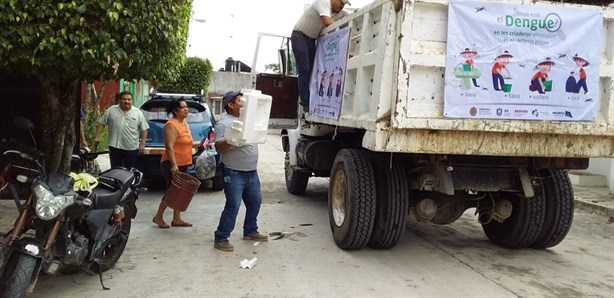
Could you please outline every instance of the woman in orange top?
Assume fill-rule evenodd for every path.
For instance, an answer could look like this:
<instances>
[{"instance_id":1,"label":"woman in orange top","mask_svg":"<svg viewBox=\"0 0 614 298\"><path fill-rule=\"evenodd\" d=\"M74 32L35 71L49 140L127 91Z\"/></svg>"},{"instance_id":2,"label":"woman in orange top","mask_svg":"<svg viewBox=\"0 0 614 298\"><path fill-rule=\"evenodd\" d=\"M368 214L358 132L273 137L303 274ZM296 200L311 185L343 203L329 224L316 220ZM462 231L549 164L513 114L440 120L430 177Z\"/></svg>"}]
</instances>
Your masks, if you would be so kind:
<instances>
[{"instance_id":1,"label":"woman in orange top","mask_svg":"<svg viewBox=\"0 0 614 298\"><path fill-rule=\"evenodd\" d=\"M186 173L188 172L188 168L192 163L192 147L193 141L189 127L186 121L189 111L187 103L184 99L174 99L166 106L166 112L174 116L166 122L163 130L165 150L161 159L161 170L164 176L167 188L171 187L171 182L173 174L179 171ZM153 223L164 229L171 227L163 220L163 214L167 207L165 201L165 197L163 197L156 214L153 219ZM174 210L171 226L176 227L190 227L193 225L182 220L180 211Z\"/></svg>"}]
</instances>

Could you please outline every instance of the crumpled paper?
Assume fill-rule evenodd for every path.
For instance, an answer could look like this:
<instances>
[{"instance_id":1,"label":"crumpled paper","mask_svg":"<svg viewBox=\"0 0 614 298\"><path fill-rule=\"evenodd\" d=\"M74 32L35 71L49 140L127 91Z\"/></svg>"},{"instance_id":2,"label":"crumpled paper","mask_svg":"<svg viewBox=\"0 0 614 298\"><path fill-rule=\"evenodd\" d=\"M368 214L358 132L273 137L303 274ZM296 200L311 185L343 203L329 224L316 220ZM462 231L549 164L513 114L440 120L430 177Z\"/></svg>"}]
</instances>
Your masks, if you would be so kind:
<instances>
[{"instance_id":1,"label":"crumpled paper","mask_svg":"<svg viewBox=\"0 0 614 298\"><path fill-rule=\"evenodd\" d=\"M257 260L257 257L255 257L250 260L245 259L240 262L240 267L244 269L250 269L254 267Z\"/></svg>"}]
</instances>

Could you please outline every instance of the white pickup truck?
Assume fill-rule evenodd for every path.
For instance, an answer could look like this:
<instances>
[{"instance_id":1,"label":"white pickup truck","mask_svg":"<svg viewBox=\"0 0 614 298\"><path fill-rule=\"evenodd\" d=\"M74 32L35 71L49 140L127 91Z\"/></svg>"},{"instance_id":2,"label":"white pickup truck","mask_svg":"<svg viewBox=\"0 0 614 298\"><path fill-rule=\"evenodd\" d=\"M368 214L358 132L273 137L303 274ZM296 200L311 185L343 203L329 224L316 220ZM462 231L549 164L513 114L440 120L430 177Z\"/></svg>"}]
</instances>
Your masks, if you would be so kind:
<instances>
[{"instance_id":1,"label":"white pickup truck","mask_svg":"<svg viewBox=\"0 0 614 298\"><path fill-rule=\"evenodd\" d=\"M515 15L499 20L523 27L523 20L515 21L516 15L530 17L529 10L550 8L578 12L597 10L599 27L586 27L586 34L596 34L600 45L596 51L599 80L593 79L595 97L582 99L595 102L592 119L575 121L505 117L499 110L483 117L471 117L483 111L473 107L467 116L447 117L445 97L450 88L470 88L472 83L455 85L451 67L446 67L446 58L461 58L458 52L448 52L452 36L447 36L451 2L447 0L377 0L326 28L319 39L345 28L351 28L347 53L345 76L338 117L332 119L312 113L301 115L297 106L296 76L282 74L259 74L254 77L255 88L273 96L270 127L280 127L295 123L294 129L282 129L287 190L294 195L305 192L310 177L330 177L328 200L330 225L336 244L343 249L359 249L367 245L373 248L390 248L396 245L405 229L408 215L412 214L421 222L448 224L457 220L467 209L474 208L485 233L492 242L507 248L547 248L559 244L570 230L574 211L573 192L567 169L587 169L591 157L614 157L614 7L605 8L537 1L483 1L475 3L475 24L480 28L480 11L489 11L492 5L515 5ZM547 98L546 89L530 93L532 80L514 85L538 99ZM475 85L492 86L490 68ZM555 24L549 14L543 21L544 27ZM549 62L526 66L531 71ZM285 50L283 66L288 66L289 56ZM543 38L559 38L554 35L544 31ZM508 68L525 66L512 61ZM521 29L502 34L520 35ZM573 63L571 52L565 63ZM571 32L567 32L567 42L572 41ZM571 112L565 112L560 117L571 117ZM493 63L494 57L481 59ZM561 54L556 61L563 61L565 55ZM550 111L550 117L559 115Z\"/></svg>"}]
</instances>

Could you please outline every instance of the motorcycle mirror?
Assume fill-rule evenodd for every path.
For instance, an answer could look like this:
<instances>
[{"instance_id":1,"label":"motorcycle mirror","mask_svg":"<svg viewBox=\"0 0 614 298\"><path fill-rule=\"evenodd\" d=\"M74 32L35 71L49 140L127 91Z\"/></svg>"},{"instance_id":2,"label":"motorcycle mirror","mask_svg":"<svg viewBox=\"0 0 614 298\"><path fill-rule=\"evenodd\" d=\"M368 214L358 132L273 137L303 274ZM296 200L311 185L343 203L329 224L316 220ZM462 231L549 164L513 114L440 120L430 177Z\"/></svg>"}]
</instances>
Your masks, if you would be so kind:
<instances>
[{"instance_id":1,"label":"motorcycle mirror","mask_svg":"<svg viewBox=\"0 0 614 298\"><path fill-rule=\"evenodd\" d=\"M25 131L27 130L32 138L33 144L37 144L33 134L34 125L32 121L24 117L17 116L14 120L14 125L19 129Z\"/></svg>"},{"instance_id":2,"label":"motorcycle mirror","mask_svg":"<svg viewBox=\"0 0 614 298\"><path fill-rule=\"evenodd\" d=\"M19 116L14 119L14 124L18 129L23 130L30 130L34 129L34 125L31 120L28 119L23 117L22 117Z\"/></svg>"}]
</instances>

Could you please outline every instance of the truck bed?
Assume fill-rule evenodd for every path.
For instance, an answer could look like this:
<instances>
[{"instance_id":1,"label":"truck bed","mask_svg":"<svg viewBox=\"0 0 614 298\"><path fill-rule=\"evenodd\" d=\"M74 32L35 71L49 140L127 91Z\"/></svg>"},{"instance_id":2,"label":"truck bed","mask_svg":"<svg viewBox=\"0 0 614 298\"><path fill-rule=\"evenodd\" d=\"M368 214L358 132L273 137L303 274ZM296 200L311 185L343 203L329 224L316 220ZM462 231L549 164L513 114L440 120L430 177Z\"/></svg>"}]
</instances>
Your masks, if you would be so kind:
<instances>
[{"instance_id":1,"label":"truck bed","mask_svg":"<svg viewBox=\"0 0 614 298\"><path fill-rule=\"evenodd\" d=\"M614 6L604 9L599 88L601 92L601 102L595 121L548 121L444 118L444 79L448 7L448 0L403 1L399 0L378 0L337 22L325 30L323 34L350 26L351 33L343 100L339 120L333 120L309 115L305 117L309 122L348 128L364 129L363 147L374 151L391 152L501 156L570 157L614 157L614 85L612 78L614 71ZM528 2L524 5L554 5L543 1L535 4ZM517 4L521 1L502 1ZM563 4L568 7L579 6L572 4Z\"/></svg>"}]
</instances>

